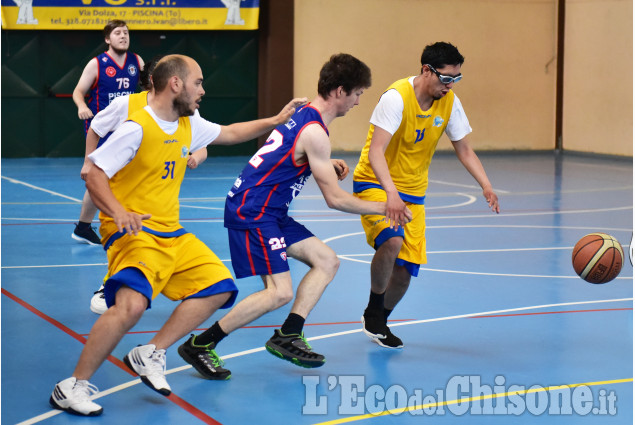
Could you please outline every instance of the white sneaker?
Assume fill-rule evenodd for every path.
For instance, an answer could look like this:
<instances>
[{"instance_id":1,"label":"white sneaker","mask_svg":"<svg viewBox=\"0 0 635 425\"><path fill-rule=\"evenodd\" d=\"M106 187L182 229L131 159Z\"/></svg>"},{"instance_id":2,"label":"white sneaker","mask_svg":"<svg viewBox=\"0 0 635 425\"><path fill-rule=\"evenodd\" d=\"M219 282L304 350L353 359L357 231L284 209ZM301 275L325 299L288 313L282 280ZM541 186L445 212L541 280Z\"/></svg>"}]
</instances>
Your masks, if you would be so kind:
<instances>
[{"instance_id":1,"label":"white sneaker","mask_svg":"<svg viewBox=\"0 0 635 425\"><path fill-rule=\"evenodd\" d=\"M140 379L149 387L163 395L167 396L171 394L171 389L165 378L166 362L165 353L165 349L157 350L154 344L140 345L132 349L123 359L126 365L132 370L139 375Z\"/></svg>"},{"instance_id":2,"label":"white sneaker","mask_svg":"<svg viewBox=\"0 0 635 425\"><path fill-rule=\"evenodd\" d=\"M57 383L51 396L49 402L52 407L59 410L63 410L74 414L88 416L97 416L103 413L103 408L89 399L92 394L96 394L98 391L97 387L84 380L78 380L73 376Z\"/></svg>"},{"instance_id":3,"label":"white sneaker","mask_svg":"<svg viewBox=\"0 0 635 425\"><path fill-rule=\"evenodd\" d=\"M108 308L106 304L104 292L104 286L102 285L98 291L96 291L91 299L90 308L92 312L100 315L106 312Z\"/></svg>"}]
</instances>

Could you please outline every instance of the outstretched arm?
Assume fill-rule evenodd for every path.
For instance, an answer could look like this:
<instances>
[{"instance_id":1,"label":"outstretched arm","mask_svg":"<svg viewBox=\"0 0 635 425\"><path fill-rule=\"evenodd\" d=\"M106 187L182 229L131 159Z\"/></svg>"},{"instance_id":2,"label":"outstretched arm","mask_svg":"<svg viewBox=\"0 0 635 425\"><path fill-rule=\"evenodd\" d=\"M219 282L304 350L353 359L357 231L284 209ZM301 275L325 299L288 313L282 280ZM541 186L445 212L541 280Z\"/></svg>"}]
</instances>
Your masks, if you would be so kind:
<instances>
[{"instance_id":1,"label":"outstretched arm","mask_svg":"<svg viewBox=\"0 0 635 425\"><path fill-rule=\"evenodd\" d=\"M460 140L452 142L453 147L458 158L466 169L480 185L483 191L483 195L492 211L498 213L500 212L498 197L494 191L480 160L471 147L467 138L464 138Z\"/></svg>"},{"instance_id":2,"label":"outstretched arm","mask_svg":"<svg viewBox=\"0 0 635 425\"><path fill-rule=\"evenodd\" d=\"M313 174L320 189L329 207L335 209L345 212L360 214L372 214L385 215L385 203L381 202L371 202L362 200L343 190L338 183L338 178L332 161L330 157L331 151L329 139L323 128L316 124L309 126L302 131L298 144L298 149L306 154ZM410 216L404 219L404 224L408 222L412 217L410 213Z\"/></svg>"},{"instance_id":3,"label":"outstretched arm","mask_svg":"<svg viewBox=\"0 0 635 425\"><path fill-rule=\"evenodd\" d=\"M295 112L297 107L304 105L307 101L307 98L295 98L284 107L277 116L252 121L237 123L226 126L221 126L221 131L219 135L214 141L215 144L230 145L248 141L260 136L272 130L279 125L286 123Z\"/></svg>"}]
</instances>

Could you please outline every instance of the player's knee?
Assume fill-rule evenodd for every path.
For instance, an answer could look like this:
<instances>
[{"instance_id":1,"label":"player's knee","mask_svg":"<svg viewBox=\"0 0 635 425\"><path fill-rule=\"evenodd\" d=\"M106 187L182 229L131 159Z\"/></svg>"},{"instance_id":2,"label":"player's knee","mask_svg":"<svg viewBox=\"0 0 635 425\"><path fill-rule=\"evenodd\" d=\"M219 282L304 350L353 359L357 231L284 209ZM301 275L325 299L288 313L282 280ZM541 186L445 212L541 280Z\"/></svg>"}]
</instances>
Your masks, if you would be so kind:
<instances>
[{"instance_id":1,"label":"player's knee","mask_svg":"<svg viewBox=\"0 0 635 425\"><path fill-rule=\"evenodd\" d=\"M394 254L395 256L398 255L399 251L400 251L403 244L403 238L399 237L391 237L385 241L381 244L382 249Z\"/></svg>"},{"instance_id":2,"label":"player's knee","mask_svg":"<svg viewBox=\"0 0 635 425\"><path fill-rule=\"evenodd\" d=\"M407 280L400 280L402 281L396 280L392 280L393 284L398 286L399 287L401 291L405 292L409 287L410 283L410 279L405 279Z\"/></svg>"},{"instance_id":3,"label":"player's knee","mask_svg":"<svg viewBox=\"0 0 635 425\"><path fill-rule=\"evenodd\" d=\"M340 261L335 252L329 248L329 249L324 251L320 258L319 265L318 265L326 274L332 278L334 277L340 265Z\"/></svg>"},{"instance_id":4,"label":"player's knee","mask_svg":"<svg viewBox=\"0 0 635 425\"><path fill-rule=\"evenodd\" d=\"M146 310L148 305L146 298L142 296L140 297L132 297L123 301L118 298L116 303L113 307L115 308L117 313L125 320L134 324L139 320Z\"/></svg>"},{"instance_id":5,"label":"player's knee","mask_svg":"<svg viewBox=\"0 0 635 425\"><path fill-rule=\"evenodd\" d=\"M293 292L292 288L277 288L275 292L274 299L274 308L278 308L283 306L289 303L293 298Z\"/></svg>"},{"instance_id":6,"label":"player's knee","mask_svg":"<svg viewBox=\"0 0 635 425\"><path fill-rule=\"evenodd\" d=\"M331 274L334 276L338 270L340 265L340 260L334 252L333 255L329 262L329 266Z\"/></svg>"}]
</instances>

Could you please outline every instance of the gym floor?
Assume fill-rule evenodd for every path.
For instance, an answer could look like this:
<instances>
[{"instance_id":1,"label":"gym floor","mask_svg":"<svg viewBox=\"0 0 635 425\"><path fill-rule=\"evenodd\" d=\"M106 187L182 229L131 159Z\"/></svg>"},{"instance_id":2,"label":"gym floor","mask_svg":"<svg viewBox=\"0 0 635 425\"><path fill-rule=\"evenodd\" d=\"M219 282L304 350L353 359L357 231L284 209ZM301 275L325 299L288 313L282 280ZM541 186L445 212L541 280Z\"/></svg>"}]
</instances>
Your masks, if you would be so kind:
<instances>
[{"instance_id":1,"label":"gym floor","mask_svg":"<svg viewBox=\"0 0 635 425\"><path fill-rule=\"evenodd\" d=\"M367 245L357 216L329 210L312 178L292 205L291 214L335 250L342 261L339 272L306 322L305 334L316 351L325 355L328 362L319 369L303 369L266 353L264 344L289 313L289 305L270 313L226 338L217 349L232 373L230 381L206 381L177 355L175 346L168 350L167 367L173 394L166 398L144 386L120 361L134 345L147 343L176 305L160 296L90 381L102 390L95 397L105 410L101 417L85 418L51 409L47 401L56 382L70 376L96 316L88 305L106 270L106 254L101 247L78 244L70 236L79 213L84 186L79 177L82 158L2 159L1 423L88 424L282 424L350 423L387 424L433 423L446 424L633 424L633 267L628 258L633 226L633 159L549 152L479 155L502 203L499 216L489 211L478 187L453 154L439 152L432 163L429 192L426 198L428 261L391 317L392 331L405 342L402 350L380 348L361 332L360 317L368 301L371 248ZM181 220L184 227L208 244L229 267L227 235L222 223L224 197L248 157L215 158L211 147L209 159L196 170L188 171L181 191ZM571 265L571 250L578 239L590 232L607 232L619 240L626 256L621 274L612 282L596 286L577 278ZM238 280L239 299L263 287L259 277ZM291 259L290 267L296 285L307 267ZM222 310L203 324L204 329L224 315ZM358 155L344 155L352 171ZM341 185L351 192L351 175Z\"/></svg>"}]
</instances>

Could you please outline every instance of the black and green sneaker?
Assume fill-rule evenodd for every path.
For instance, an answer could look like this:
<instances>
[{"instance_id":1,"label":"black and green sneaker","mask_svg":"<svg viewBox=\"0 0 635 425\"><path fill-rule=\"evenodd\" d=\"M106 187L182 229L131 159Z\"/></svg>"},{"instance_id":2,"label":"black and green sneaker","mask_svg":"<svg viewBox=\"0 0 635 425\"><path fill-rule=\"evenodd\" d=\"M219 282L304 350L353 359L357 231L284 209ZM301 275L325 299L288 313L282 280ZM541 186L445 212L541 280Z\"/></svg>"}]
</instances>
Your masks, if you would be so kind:
<instances>
[{"instance_id":1,"label":"black and green sneaker","mask_svg":"<svg viewBox=\"0 0 635 425\"><path fill-rule=\"evenodd\" d=\"M178 353L185 361L191 365L202 375L207 379L216 380L228 380L231 376L231 371L222 367L224 363L214 350L216 344L212 343L203 346L194 344L195 335L192 335L187 341L178 348Z\"/></svg>"},{"instance_id":2,"label":"black and green sneaker","mask_svg":"<svg viewBox=\"0 0 635 425\"><path fill-rule=\"evenodd\" d=\"M280 332L280 330L276 329L272 338L265 344L267 351L274 355L291 362L299 366L307 368L314 368L322 366L325 362L325 358L323 355L313 352L311 347L308 343L303 334L297 334L285 335Z\"/></svg>"}]
</instances>

